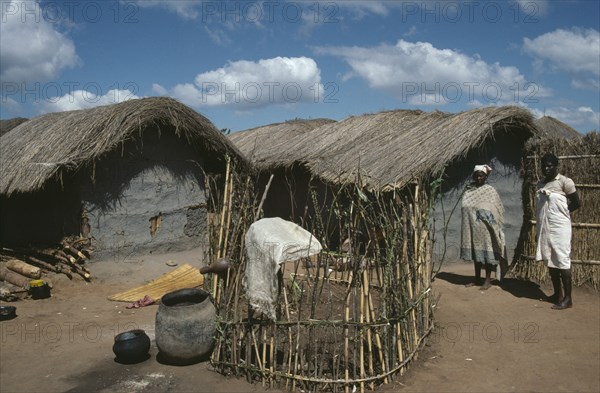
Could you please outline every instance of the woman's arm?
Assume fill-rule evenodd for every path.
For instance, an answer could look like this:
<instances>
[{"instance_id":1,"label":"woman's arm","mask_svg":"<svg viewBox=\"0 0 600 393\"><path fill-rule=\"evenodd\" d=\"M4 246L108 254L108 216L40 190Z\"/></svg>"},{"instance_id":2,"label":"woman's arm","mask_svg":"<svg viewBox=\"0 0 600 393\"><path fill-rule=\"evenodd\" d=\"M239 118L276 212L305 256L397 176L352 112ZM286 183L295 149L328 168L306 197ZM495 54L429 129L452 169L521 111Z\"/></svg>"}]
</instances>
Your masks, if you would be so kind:
<instances>
[{"instance_id":1,"label":"woman's arm","mask_svg":"<svg viewBox=\"0 0 600 393\"><path fill-rule=\"evenodd\" d=\"M573 212L579 208L581 204L580 205L580 200L577 192L575 191L574 193L567 195L566 195L568 203L568 208L570 212Z\"/></svg>"}]
</instances>

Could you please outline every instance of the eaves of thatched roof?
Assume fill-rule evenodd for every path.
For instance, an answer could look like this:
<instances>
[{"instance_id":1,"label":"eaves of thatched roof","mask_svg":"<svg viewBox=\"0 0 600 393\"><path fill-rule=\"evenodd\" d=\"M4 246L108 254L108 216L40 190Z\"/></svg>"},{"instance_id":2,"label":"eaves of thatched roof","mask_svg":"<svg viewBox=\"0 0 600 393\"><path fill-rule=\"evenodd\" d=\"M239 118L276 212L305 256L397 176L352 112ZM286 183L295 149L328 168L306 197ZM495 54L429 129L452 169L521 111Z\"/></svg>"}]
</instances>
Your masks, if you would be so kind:
<instances>
[{"instance_id":1,"label":"eaves of thatched roof","mask_svg":"<svg viewBox=\"0 0 600 393\"><path fill-rule=\"evenodd\" d=\"M555 118L548 116L543 117L535 120L535 124L539 130L541 138L547 138L554 139L558 138L573 139L578 139L584 136L576 130L564 123L560 121Z\"/></svg>"},{"instance_id":2,"label":"eaves of thatched roof","mask_svg":"<svg viewBox=\"0 0 600 393\"><path fill-rule=\"evenodd\" d=\"M229 135L230 139L241 152L251 161L256 165L269 165L279 159L281 149L287 150L289 140L311 131L317 127L336 122L333 120L320 118L318 119L296 119L254 128Z\"/></svg>"},{"instance_id":3,"label":"eaves of thatched roof","mask_svg":"<svg viewBox=\"0 0 600 393\"><path fill-rule=\"evenodd\" d=\"M359 176L363 184L369 188L383 190L402 186L413 180L438 172L448 165L456 162L473 150L503 133L525 133L527 137L538 133L530 113L522 108L509 106L479 108L455 114L439 112L425 112L418 110L397 110L352 117L338 122L331 122L304 132L279 132L256 138L254 159L250 159L259 170L267 171L280 167L290 167L296 164L303 165L320 178L336 184L356 182ZM251 130L247 130L244 143L252 140ZM254 132L266 133L269 126L259 128Z\"/></svg>"},{"instance_id":4,"label":"eaves of thatched roof","mask_svg":"<svg viewBox=\"0 0 600 393\"><path fill-rule=\"evenodd\" d=\"M221 155L227 154L245 163L245 159L239 151L208 119L174 99L161 97L153 97L127 101L121 103L89 109L45 114L24 122L0 138L0 167L2 174L0 181L0 193L9 195L16 192L30 192L40 189L50 179L56 176L63 170L74 170L97 159L116 148L127 140L140 137L146 130L157 129L162 133L171 132L199 151Z\"/></svg>"},{"instance_id":5,"label":"eaves of thatched roof","mask_svg":"<svg viewBox=\"0 0 600 393\"><path fill-rule=\"evenodd\" d=\"M18 118L6 119L0 120L0 136L1 136L8 132L19 125L27 121L29 119L25 118L17 117Z\"/></svg>"}]
</instances>

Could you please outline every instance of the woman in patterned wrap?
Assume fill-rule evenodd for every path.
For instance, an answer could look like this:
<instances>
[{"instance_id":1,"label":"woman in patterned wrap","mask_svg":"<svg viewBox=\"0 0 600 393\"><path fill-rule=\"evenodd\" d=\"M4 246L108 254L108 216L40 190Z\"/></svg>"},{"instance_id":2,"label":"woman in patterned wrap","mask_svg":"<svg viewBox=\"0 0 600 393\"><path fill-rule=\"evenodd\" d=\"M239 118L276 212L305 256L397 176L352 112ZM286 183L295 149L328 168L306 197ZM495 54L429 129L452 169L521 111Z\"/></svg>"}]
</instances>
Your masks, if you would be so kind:
<instances>
[{"instance_id":1,"label":"woman in patterned wrap","mask_svg":"<svg viewBox=\"0 0 600 393\"><path fill-rule=\"evenodd\" d=\"M474 282L466 286L481 285L481 268L485 268L485 280L480 288L486 290L491 287L491 272L496 269L501 259L506 260L505 239L503 230L504 216L504 209L500 197L493 187L485 183L492 168L487 165L476 165L472 175L473 182L468 185L463 195L462 206L461 259L474 262L475 276Z\"/></svg>"}]
</instances>

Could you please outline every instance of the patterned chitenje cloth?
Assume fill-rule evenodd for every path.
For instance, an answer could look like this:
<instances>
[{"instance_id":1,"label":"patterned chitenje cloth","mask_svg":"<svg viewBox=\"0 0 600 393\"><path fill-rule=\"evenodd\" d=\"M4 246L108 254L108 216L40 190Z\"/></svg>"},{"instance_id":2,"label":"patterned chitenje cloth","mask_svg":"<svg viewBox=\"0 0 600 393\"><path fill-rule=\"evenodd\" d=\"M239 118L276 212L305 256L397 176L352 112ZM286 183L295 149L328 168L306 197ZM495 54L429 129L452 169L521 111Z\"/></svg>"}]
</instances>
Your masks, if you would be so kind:
<instances>
[{"instance_id":1,"label":"patterned chitenje cloth","mask_svg":"<svg viewBox=\"0 0 600 393\"><path fill-rule=\"evenodd\" d=\"M506 259L505 239L503 230L504 216L504 209L498 193L492 186L486 184L480 187L472 185L468 186L462 198L462 215L461 258L464 260L497 265L501 258Z\"/></svg>"}]
</instances>

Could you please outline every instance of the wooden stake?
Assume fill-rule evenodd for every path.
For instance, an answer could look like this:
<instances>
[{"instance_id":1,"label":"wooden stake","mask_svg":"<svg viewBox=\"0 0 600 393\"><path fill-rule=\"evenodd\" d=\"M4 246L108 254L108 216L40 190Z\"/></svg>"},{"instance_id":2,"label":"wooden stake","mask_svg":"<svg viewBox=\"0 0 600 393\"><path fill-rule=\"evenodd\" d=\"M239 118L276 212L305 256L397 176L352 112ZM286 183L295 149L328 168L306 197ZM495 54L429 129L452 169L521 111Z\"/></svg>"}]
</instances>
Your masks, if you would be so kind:
<instances>
[{"instance_id":1,"label":"wooden stake","mask_svg":"<svg viewBox=\"0 0 600 393\"><path fill-rule=\"evenodd\" d=\"M275 342L276 326L275 324L271 324L270 331L271 329L270 340L270 358L269 367L270 375L269 373L270 388L272 389L274 386L274 376L273 371L274 373L275 356L277 352L276 353L275 346Z\"/></svg>"},{"instance_id":2,"label":"wooden stake","mask_svg":"<svg viewBox=\"0 0 600 393\"><path fill-rule=\"evenodd\" d=\"M345 367L345 383L344 385L345 389L345 393L350 393L349 378L349 329L348 325L345 325L344 330L344 345ZM350 272L349 275L348 289L346 297L345 306L345 314L344 321L349 323L350 311L350 292L351 278L352 272Z\"/></svg>"},{"instance_id":3,"label":"wooden stake","mask_svg":"<svg viewBox=\"0 0 600 393\"><path fill-rule=\"evenodd\" d=\"M225 222L225 216L227 207L228 191L229 187L230 167L230 160L229 156L226 156L226 174L224 190L223 201L220 224L218 245L217 250L217 259L220 259L222 256L222 252L223 234ZM212 281L212 292L214 300L218 307L217 285L218 281L218 275L213 274Z\"/></svg>"},{"instance_id":4,"label":"wooden stake","mask_svg":"<svg viewBox=\"0 0 600 393\"><path fill-rule=\"evenodd\" d=\"M385 375L386 372L386 366L384 362L383 352L383 348L380 337L379 332L376 331L375 334L376 346L379 352L379 359L382 366L382 370ZM366 294L368 302L369 312L371 316L371 321L376 321L376 316L372 301L372 298L370 294L370 289L367 284ZM384 383L386 384L388 383L388 379L387 375L384 379Z\"/></svg>"},{"instance_id":5,"label":"wooden stake","mask_svg":"<svg viewBox=\"0 0 600 393\"><path fill-rule=\"evenodd\" d=\"M262 373L262 384L263 388L265 386L266 378L266 350L267 340L266 327L261 324L260 327L262 331L262 365L261 369Z\"/></svg>"},{"instance_id":6,"label":"wooden stake","mask_svg":"<svg viewBox=\"0 0 600 393\"><path fill-rule=\"evenodd\" d=\"M398 356L398 360L399 364L402 364L404 360L403 352L402 347L402 338L400 322L395 323L395 338L397 345ZM405 368L403 366L400 370L401 377L404 373Z\"/></svg>"},{"instance_id":7,"label":"wooden stake","mask_svg":"<svg viewBox=\"0 0 600 393\"><path fill-rule=\"evenodd\" d=\"M266 199L267 195L269 189L274 176L272 173L263 193L261 200L257 209L254 215L255 219L255 221L259 219L261 213L262 207Z\"/></svg>"},{"instance_id":8,"label":"wooden stake","mask_svg":"<svg viewBox=\"0 0 600 393\"><path fill-rule=\"evenodd\" d=\"M365 315L365 323L369 326L371 321L369 309L369 304L368 300L369 296L369 286L367 274L367 267L363 271L363 282L361 294L361 301L364 305ZM367 343L369 366L369 376L373 376L374 372L373 363L372 349L371 336L371 329L367 326ZM370 385L370 389L373 390L375 385L371 381ZM362 315L362 309L361 312Z\"/></svg>"}]
</instances>

